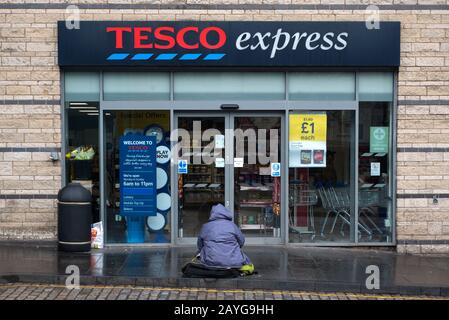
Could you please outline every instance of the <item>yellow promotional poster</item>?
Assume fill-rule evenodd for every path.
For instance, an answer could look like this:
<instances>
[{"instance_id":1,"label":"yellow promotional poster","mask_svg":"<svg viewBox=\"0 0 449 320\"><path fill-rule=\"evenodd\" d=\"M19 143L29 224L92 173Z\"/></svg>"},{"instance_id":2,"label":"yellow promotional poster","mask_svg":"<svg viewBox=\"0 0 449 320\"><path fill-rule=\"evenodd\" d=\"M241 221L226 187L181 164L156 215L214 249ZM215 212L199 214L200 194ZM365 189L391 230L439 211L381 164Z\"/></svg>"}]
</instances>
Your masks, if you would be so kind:
<instances>
[{"instance_id":1,"label":"yellow promotional poster","mask_svg":"<svg viewBox=\"0 0 449 320\"><path fill-rule=\"evenodd\" d=\"M318 113L303 113L290 115L289 120L290 127L289 130L289 167L326 167L326 149L327 127L327 116L325 112L320 112Z\"/></svg>"}]
</instances>

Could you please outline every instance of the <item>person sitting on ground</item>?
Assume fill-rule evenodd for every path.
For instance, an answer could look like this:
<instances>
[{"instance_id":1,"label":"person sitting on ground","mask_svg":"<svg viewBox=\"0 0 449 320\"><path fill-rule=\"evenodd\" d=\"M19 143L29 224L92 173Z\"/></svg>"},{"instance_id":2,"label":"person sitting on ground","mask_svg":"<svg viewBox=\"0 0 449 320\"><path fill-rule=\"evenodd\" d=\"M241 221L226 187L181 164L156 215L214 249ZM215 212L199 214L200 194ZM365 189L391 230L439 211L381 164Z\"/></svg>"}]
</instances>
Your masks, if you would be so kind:
<instances>
[{"instance_id":1,"label":"person sitting on ground","mask_svg":"<svg viewBox=\"0 0 449 320\"><path fill-rule=\"evenodd\" d=\"M244 236L238 227L232 220L232 213L225 207L221 204L216 204L211 210L209 221L203 225L197 241L197 245L199 253L198 259L204 264L208 266L238 268L243 274L250 274L254 273L254 267L250 260L242 250L245 240Z\"/></svg>"}]
</instances>

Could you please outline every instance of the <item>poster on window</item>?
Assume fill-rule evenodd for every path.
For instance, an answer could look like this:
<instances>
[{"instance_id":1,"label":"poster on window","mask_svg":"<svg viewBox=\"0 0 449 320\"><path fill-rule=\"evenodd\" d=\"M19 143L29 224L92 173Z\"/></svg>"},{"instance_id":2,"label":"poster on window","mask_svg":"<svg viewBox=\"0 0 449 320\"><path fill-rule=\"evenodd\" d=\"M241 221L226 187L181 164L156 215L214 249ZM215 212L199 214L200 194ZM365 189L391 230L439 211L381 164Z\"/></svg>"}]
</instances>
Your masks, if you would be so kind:
<instances>
[{"instance_id":1,"label":"poster on window","mask_svg":"<svg viewBox=\"0 0 449 320\"><path fill-rule=\"evenodd\" d=\"M388 127L370 127L370 153L388 153L389 146L388 142L389 136L389 132Z\"/></svg>"},{"instance_id":2,"label":"poster on window","mask_svg":"<svg viewBox=\"0 0 449 320\"><path fill-rule=\"evenodd\" d=\"M326 149L327 127L327 116L325 112L320 112L318 113L307 113L291 114L289 117L289 167L326 167Z\"/></svg>"},{"instance_id":3,"label":"poster on window","mask_svg":"<svg viewBox=\"0 0 449 320\"><path fill-rule=\"evenodd\" d=\"M120 211L122 216L144 217L156 215L156 156L156 136L151 136L130 134L120 137Z\"/></svg>"}]
</instances>

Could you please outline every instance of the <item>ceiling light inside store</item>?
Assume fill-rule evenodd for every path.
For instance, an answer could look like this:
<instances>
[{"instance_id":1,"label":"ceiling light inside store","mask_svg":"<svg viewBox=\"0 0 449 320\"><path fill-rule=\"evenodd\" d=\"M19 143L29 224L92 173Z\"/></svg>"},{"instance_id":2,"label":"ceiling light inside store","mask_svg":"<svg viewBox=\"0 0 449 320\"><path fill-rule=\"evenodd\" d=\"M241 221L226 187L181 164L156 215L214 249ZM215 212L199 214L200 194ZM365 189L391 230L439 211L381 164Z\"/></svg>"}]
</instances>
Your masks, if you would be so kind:
<instances>
[{"instance_id":1,"label":"ceiling light inside store","mask_svg":"<svg viewBox=\"0 0 449 320\"><path fill-rule=\"evenodd\" d=\"M82 106L87 106L87 103L85 102L70 102L71 107L72 105L77 106L75 105Z\"/></svg>"},{"instance_id":2,"label":"ceiling light inside store","mask_svg":"<svg viewBox=\"0 0 449 320\"><path fill-rule=\"evenodd\" d=\"M97 109L97 107L91 106L82 106L72 107L72 106L68 108L73 109Z\"/></svg>"},{"instance_id":3,"label":"ceiling light inside store","mask_svg":"<svg viewBox=\"0 0 449 320\"><path fill-rule=\"evenodd\" d=\"M96 109L79 109L78 111L82 113L87 113L98 112L98 110Z\"/></svg>"},{"instance_id":4,"label":"ceiling light inside store","mask_svg":"<svg viewBox=\"0 0 449 320\"><path fill-rule=\"evenodd\" d=\"M87 113L88 116L99 116L99 113Z\"/></svg>"}]
</instances>

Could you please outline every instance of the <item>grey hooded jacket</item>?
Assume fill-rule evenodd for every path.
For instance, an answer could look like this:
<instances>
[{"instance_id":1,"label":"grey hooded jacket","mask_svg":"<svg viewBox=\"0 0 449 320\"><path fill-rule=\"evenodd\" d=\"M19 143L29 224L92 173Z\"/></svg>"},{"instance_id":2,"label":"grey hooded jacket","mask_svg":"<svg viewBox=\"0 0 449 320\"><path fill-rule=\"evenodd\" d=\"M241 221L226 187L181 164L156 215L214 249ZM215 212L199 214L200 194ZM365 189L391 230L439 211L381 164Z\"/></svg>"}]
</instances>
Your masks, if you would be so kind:
<instances>
[{"instance_id":1,"label":"grey hooded jacket","mask_svg":"<svg viewBox=\"0 0 449 320\"><path fill-rule=\"evenodd\" d=\"M232 213L226 208L221 203L212 207L209 221L203 225L199 236L197 242L201 262L209 266L230 267L234 267L239 268L244 265L251 263L248 257L244 254L242 250L245 240L244 236L238 227L232 221Z\"/></svg>"}]
</instances>

